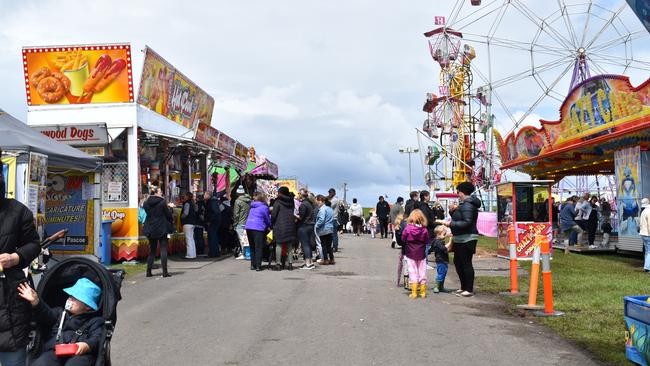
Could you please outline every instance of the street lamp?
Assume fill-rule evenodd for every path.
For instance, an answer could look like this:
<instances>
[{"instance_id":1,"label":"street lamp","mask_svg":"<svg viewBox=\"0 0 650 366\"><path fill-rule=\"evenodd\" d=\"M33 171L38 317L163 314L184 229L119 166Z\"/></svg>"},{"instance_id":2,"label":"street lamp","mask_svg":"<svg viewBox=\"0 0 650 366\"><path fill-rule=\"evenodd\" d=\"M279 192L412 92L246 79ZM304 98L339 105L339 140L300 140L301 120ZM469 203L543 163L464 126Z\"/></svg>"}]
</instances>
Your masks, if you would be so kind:
<instances>
[{"instance_id":1,"label":"street lamp","mask_svg":"<svg viewBox=\"0 0 650 366\"><path fill-rule=\"evenodd\" d=\"M399 151L400 153L404 153L408 154L409 168L409 193L410 193L412 189L411 174L411 154L420 152L418 148L407 147L405 148L400 148Z\"/></svg>"}]
</instances>

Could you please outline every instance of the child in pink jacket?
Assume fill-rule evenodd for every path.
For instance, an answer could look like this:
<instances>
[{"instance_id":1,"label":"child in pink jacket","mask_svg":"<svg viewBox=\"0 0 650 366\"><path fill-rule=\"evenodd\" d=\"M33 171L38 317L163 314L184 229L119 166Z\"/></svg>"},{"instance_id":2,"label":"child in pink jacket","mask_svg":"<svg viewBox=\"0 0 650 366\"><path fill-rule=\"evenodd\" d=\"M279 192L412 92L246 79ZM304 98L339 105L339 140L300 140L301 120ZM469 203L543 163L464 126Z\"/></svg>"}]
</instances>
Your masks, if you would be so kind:
<instances>
[{"instance_id":1,"label":"child in pink jacket","mask_svg":"<svg viewBox=\"0 0 650 366\"><path fill-rule=\"evenodd\" d=\"M407 263L409 275L409 280L411 288L411 293L409 297L413 299L417 298L419 285L420 291L420 297L426 298L426 272L427 268L426 263L426 246L429 241L429 236L427 228L427 220L422 211L416 209L411 212L408 218L406 227L402 233L402 241L405 248L405 255Z\"/></svg>"}]
</instances>

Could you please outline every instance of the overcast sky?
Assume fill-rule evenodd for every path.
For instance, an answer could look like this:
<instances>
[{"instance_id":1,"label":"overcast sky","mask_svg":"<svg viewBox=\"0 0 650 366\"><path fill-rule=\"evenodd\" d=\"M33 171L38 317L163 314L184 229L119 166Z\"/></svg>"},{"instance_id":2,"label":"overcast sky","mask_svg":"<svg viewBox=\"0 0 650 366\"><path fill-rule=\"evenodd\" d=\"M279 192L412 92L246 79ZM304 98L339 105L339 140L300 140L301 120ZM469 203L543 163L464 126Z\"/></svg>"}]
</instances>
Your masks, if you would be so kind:
<instances>
[{"instance_id":1,"label":"overcast sky","mask_svg":"<svg viewBox=\"0 0 650 366\"><path fill-rule=\"evenodd\" d=\"M437 0L377 0L193 1L161 0L157 1L113 0L83 1L0 1L3 10L0 14L0 79L4 84L0 91L1 108L21 119L26 120L26 105L21 68L21 47L94 43L130 42L134 50L134 75L138 84L142 61L141 49L147 44L215 98L213 125L279 163L282 176L294 176L318 192L348 183L348 198L358 197L365 206L374 205L379 194L388 194L390 202L408 191L408 158L397 151L401 146L418 146L415 129L427 117L421 110L427 92L437 91L439 66L431 59L423 33L434 28L434 15L449 16L455 1ZM521 116L539 95L540 90L532 77L498 90L513 116ZM510 47L491 51L493 80L529 70L530 54ZM510 8L494 37L517 39L523 44L533 39L536 28L519 13ZM547 97L527 120L529 124L540 118L557 119L558 102ZM495 17L496 12L471 25L462 25L468 33L486 34ZM423 170L419 156L413 155L414 188L424 189ZM502 107L495 106L498 127L505 133L512 125ZM525 1L538 14L553 13L548 1ZM631 30L640 29L640 24L628 8L620 14ZM488 63L480 44L476 44L477 65L488 76ZM646 37L635 48L636 56L647 62L648 42ZM563 68L559 65L538 76L551 83ZM621 1L597 1L603 8L617 10ZM635 86L649 75L646 71L631 75ZM468 0L460 14L470 14L479 8L470 8ZM538 55L537 65L550 62L549 55ZM548 46L553 40L542 35L537 42ZM558 83L558 90L568 91L568 80ZM619 37L614 29L602 41ZM553 25L566 33L560 20ZM576 14L574 26L583 28ZM599 19L595 19L591 26L595 33ZM593 10L605 19L608 12ZM583 12L578 6L571 8L575 14ZM611 73L622 71L611 64Z\"/></svg>"}]
</instances>

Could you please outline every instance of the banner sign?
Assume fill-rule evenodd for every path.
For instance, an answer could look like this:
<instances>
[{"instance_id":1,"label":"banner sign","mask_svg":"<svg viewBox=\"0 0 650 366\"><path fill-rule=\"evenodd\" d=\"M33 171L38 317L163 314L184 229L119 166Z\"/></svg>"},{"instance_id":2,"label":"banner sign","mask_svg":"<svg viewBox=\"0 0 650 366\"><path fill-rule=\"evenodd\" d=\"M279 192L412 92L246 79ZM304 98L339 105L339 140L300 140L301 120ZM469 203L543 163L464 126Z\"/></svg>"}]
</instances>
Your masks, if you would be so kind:
<instances>
[{"instance_id":1,"label":"banner sign","mask_svg":"<svg viewBox=\"0 0 650 366\"><path fill-rule=\"evenodd\" d=\"M518 259L528 259L532 258L533 253L536 243L536 238L540 236L547 236L549 240L552 240L552 232L551 225L547 223L517 223L515 227L516 231L516 255ZM501 257L509 257L509 244L507 243L508 233L508 226L511 224L499 223L497 228L498 232L497 254Z\"/></svg>"},{"instance_id":2,"label":"banner sign","mask_svg":"<svg viewBox=\"0 0 650 366\"><path fill-rule=\"evenodd\" d=\"M94 219L93 200L83 196L84 185L90 184L90 175L49 175L49 186L46 192L45 213L45 232L49 235L63 229L69 229L67 239L55 243L60 244L65 242L65 246L53 246L53 249L62 249L78 251L94 250L93 243Z\"/></svg>"},{"instance_id":3,"label":"banner sign","mask_svg":"<svg viewBox=\"0 0 650 366\"><path fill-rule=\"evenodd\" d=\"M234 154L235 144L236 146L236 140L235 140L227 135L225 133L221 132L218 139L218 149L228 156L230 156Z\"/></svg>"},{"instance_id":4,"label":"banner sign","mask_svg":"<svg viewBox=\"0 0 650 366\"><path fill-rule=\"evenodd\" d=\"M59 142L74 146L89 146L104 145L108 144L108 136L107 129L105 124L94 124L92 125L59 125L37 126L32 126L33 129Z\"/></svg>"},{"instance_id":5,"label":"banner sign","mask_svg":"<svg viewBox=\"0 0 650 366\"><path fill-rule=\"evenodd\" d=\"M138 208L102 208L102 221L112 220L113 222L111 226L112 238L123 238L138 239Z\"/></svg>"},{"instance_id":6,"label":"banner sign","mask_svg":"<svg viewBox=\"0 0 650 366\"><path fill-rule=\"evenodd\" d=\"M643 128L642 124L650 122L650 79L636 88L631 85L628 76L600 75L584 81L571 91L560 108L560 119L556 121L540 120L541 128L526 126L503 139L495 128L494 132L504 168L508 168L523 164L529 161L539 161L563 150L579 147L597 142L596 138L607 135L613 137L630 133Z\"/></svg>"},{"instance_id":7,"label":"banner sign","mask_svg":"<svg viewBox=\"0 0 650 366\"><path fill-rule=\"evenodd\" d=\"M195 140L210 147L217 147L219 135L219 131L206 123L200 122L196 130L195 135Z\"/></svg>"},{"instance_id":8,"label":"banner sign","mask_svg":"<svg viewBox=\"0 0 650 366\"><path fill-rule=\"evenodd\" d=\"M129 44L111 44L107 45L89 45L38 47L24 47L22 51L27 104L31 106L61 104L113 103L128 102L134 102L131 61L131 49Z\"/></svg>"},{"instance_id":9,"label":"banner sign","mask_svg":"<svg viewBox=\"0 0 650 366\"><path fill-rule=\"evenodd\" d=\"M150 48L146 46L144 63L138 95L137 103L171 120L188 129L195 129L200 121L210 126L214 105L214 99L176 69L169 63Z\"/></svg>"},{"instance_id":10,"label":"banner sign","mask_svg":"<svg viewBox=\"0 0 650 366\"><path fill-rule=\"evenodd\" d=\"M239 159L239 160L246 161L248 160L248 148L242 144L238 142L237 142L234 153L235 157Z\"/></svg>"},{"instance_id":11,"label":"banner sign","mask_svg":"<svg viewBox=\"0 0 650 366\"><path fill-rule=\"evenodd\" d=\"M634 12L648 32L650 32L650 3L646 0L626 0L629 6Z\"/></svg>"},{"instance_id":12,"label":"banner sign","mask_svg":"<svg viewBox=\"0 0 650 366\"><path fill-rule=\"evenodd\" d=\"M618 231L618 235L622 237L639 237L639 232L638 219L640 212L641 190L642 185L641 178L641 152L639 146L629 148L620 150L615 152L616 190L616 202L619 227Z\"/></svg>"},{"instance_id":13,"label":"banner sign","mask_svg":"<svg viewBox=\"0 0 650 366\"><path fill-rule=\"evenodd\" d=\"M298 183L296 179L284 179L282 180L277 180L276 179L275 184L278 189L281 187L286 187L288 188L290 192L297 196L299 187L298 188Z\"/></svg>"}]
</instances>

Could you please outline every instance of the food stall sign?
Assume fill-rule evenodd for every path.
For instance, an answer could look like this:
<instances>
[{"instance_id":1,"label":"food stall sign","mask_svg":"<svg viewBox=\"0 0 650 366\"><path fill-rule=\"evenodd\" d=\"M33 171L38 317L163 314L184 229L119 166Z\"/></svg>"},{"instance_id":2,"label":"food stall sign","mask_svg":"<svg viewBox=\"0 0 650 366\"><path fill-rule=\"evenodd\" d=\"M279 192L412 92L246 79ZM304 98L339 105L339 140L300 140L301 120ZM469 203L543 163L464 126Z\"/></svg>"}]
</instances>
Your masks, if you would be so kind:
<instances>
[{"instance_id":1,"label":"food stall sign","mask_svg":"<svg viewBox=\"0 0 650 366\"><path fill-rule=\"evenodd\" d=\"M22 51L25 85L28 106L75 104L134 102L131 60L131 48L129 44L107 44L105 45L89 45L34 47L24 47Z\"/></svg>"},{"instance_id":2,"label":"food stall sign","mask_svg":"<svg viewBox=\"0 0 650 366\"><path fill-rule=\"evenodd\" d=\"M108 134L105 124L87 124L83 125L55 125L33 126L31 128L59 142L74 146L98 146L108 144Z\"/></svg>"},{"instance_id":3,"label":"food stall sign","mask_svg":"<svg viewBox=\"0 0 650 366\"><path fill-rule=\"evenodd\" d=\"M210 126L214 105L214 99L150 48L145 47L145 56L138 96L137 103L188 129L196 129L200 121Z\"/></svg>"}]
</instances>

